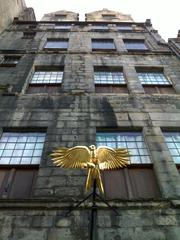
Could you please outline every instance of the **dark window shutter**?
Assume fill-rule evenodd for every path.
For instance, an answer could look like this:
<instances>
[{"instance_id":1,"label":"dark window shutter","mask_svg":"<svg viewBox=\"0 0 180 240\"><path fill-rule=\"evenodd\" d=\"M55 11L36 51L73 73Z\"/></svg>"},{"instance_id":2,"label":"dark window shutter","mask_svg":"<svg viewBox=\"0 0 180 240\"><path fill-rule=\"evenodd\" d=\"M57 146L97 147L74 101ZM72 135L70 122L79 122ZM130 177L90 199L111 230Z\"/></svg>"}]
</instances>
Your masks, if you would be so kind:
<instances>
[{"instance_id":1,"label":"dark window shutter","mask_svg":"<svg viewBox=\"0 0 180 240\"><path fill-rule=\"evenodd\" d=\"M0 196L1 198L6 194L8 189L7 188L7 184L8 178L10 171L11 170L5 169L0 169Z\"/></svg>"},{"instance_id":2,"label":"dark window shutter","mask_svg":"<svg viewBox=\"0 0 180 240\"><path fill-rule=\"evenodd\" d=\"M9 194L9 198L27 198L31 197L34 185L34 180L37 174L37 169L16 169L11 186Z\"/></svg>"},{"instance_id":3,"label":"dark window shutter","mask_svg":"<svg viewBox=\"0 0 180 240\"><path fill-rule=\"evenodd\" d=\"M149 168L131 168L133 169L129 169L129 178L131 183L132 189L133 194L134 198L151 198L158 197L160 196L159 191L154 174L153 169Z\"/></svg>"},{"instance_id":4,"label":"dark window shutter","mask_svg":"<svg viewBox=\"0 0 180 240\"><path fill-rule=\"evenodd\" d=\"M121 169L119 170L111 170L103 171L102 173L104 185L105 195L107 199L117 199L121 198L124 199L128 199L128 195L127 188L124 175L124 171Z\"/></svg>"},{"instance_id":5,"label":"dark window shutter","mask_svg":"<svg viewBox=\"0 0 180 240\"><path fill-rule=\"evenodd\" d=\"M122 86L124 85L117 86L119 85L110 85L102 84L100 85L96 85L95 88L96 93L128 93L128 90L126 85Z\"/></svg>"},{"instance_id":6,"label":"dark window shutter","mask_svg":"<svg viewBox=\"0 0 180 240\"><path fill-rule=\"evenodd\" d=\"M44 93L60 93L62 91L60 83L58 86L58 84L54 85L53 84L45 85L41 84L43 85L40 85L30 84L27 90L28 95L29 94Z\"/></svg>"},{"instance_id":7,"label":"dark window shutter","mask_svg":"<svg viewBox=\"0 0 180 240\"><path fill-rule=\"evenodd\" d=\"M139 167L135 167L131 168L128 168L116 170L106 171L103 172L103 178L105 191L105 195L107 199L140 199L147 198L147 199L160 197L160 193L156 180L153 169L152 167L145 167L137 168Z\"/></svg>"}]
</instances>

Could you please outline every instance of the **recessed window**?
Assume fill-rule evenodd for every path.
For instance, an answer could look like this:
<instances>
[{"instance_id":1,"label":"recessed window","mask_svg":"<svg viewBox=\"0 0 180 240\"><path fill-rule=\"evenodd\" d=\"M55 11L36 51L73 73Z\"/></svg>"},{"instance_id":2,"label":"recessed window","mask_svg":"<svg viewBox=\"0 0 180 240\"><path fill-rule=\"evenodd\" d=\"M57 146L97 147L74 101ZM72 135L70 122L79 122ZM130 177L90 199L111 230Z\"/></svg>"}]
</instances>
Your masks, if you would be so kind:
<instances>
[{"instance_id":1,"label":"recessed window","mask_svg":"<svg viewBox=\"0 0 180 240\"><path fill-rule=\"evenodd\" d=\"M120 24L116 25L117 30L124 31L131 31L132 29L132 25L128 24Z\"/></svg>"},{"instance_id":2,"label":"recessed window","mask_svg":"<svg viewBox=\"0 0 180 240\"><path fill-rule=\"evenodd\" d=\"M1 137L0 140L0 164L3 165L8 165L8 164L12 165L35 164L39 164L40 162L44 144L45 138L45 133L39 132L4 132Z\"/></svg>"},{"instance_id":3,"label":"recessed window","mask_svg":"<svg viewBox=\"0 0 180 240\"><path fill-rule=\"evenodd\" d=\"M67 15L63 14L55 14L55 19L56 21L60 21L66 19Z\"/></svg>"},{"instance_id":4,"label":"recessed window","mask_svg":"<svg viewBox=\"0 0 180 240\"><path fill-rule=\"evenodd\" d=\"M145 45L145 41L143 40L139 40L127 39L122 40L124 41L125 46L127 50L148 50L147 46Z\"/></svg>"},{"instance_id":5,"label":"recessed window","mask_svg":"<svg viewBox=\"0 0 180 240\"><path fill-rule=\"evenodd\" d=\"M108 30L108 25L96 24L97 25L92 25L91 29L92 27L92 30L102 31L105 30Z\"/></svg>"},{"instance_id":6,"label":"recessed window","mask_svg":"<svg viewBox=\"0 0 180 240\"><path fill-rule=\"evenodd\" d=\"M54 29L59 30L67 30L71 29L72 25L70 24L56 24L54 27Z\"/></svg>"},{"instance_id":7,"label":"recessed window","mask_svg":"<svg viewBox=\"0 0 180 240\"><path fill-rule=\"evenodd\" d=\"M44 49L57 49L66 50L68 47L68 39L48 39L44 47Z\"/></svg>"},{"instance_id":8,"label":"recessed window","mask_svg":"<svg viewBox=\"0 0 180 240\"><path fill-rule=\"evenodd\" d=\"M163 70L159 70L155 68L154 68L151 70L142 69L137 68L137 70L138 78L142 85L146 93L152 94L150 93L168 94L174 94L175 92L174 87L173 89L172 83L168 80L166 76L164 75Z\"/></svg>"},{"instance_id":9,"label":"recessed window","mask_svg":"<svg viewBox=\"0 0 180 240\"><path fill-rule=\"evenodd\" d=\"M97 146L107 146L113 148L128 148L130 152L131 165L125 168L121 168L117 170L108 170L102 171L102 177L104 185L105 193L105 197L108 199L129 199L156 198L160 196L159 190L153 169L153 166L150 160L149 154L141 132L98 132L96 136L96 142Z\"/></svg>"},{"instance_id":10,"label":"recessed window","mask_svg":"<svg viewBox=\"0 0 180 240\"><path fill-rule=\"evenodd\" d=\"M45 132L4 132L0 139L0 173L1 177L0 184L0 198L7 199L23 199L32 197L35 185L36 179L41 158L44 145L45 137Z\"/></svg>"},{"instance_id":11,"label":"recessed window","mask_svg":"<svg viewBox=\"0 0 180 240\"><path fill-rule=\"evenodd\" d=\"M36 33L37 32L24 32L23 34L23 38L26 39L33 39L35 37Z\"/></svg>"},{"instance_id":12,"label":"recessed window","mask_svg":"<svg viewBox=\"0 0 180 240\"><path fill-rule=\"evenodd\" d=\"M1 67L13 67L17 65L21 57L19 56L4 56L4 57L0 64Z\"/></svg>"},{"instance_id":13,"label":"recessed window","mask_svg":"<svg viewBox=\"0 0 180 240\"><path fill-rule=\"evenodd\" d=\"M164 132L165 141L168 147L170 152L173 159L176 164L180 164L180 132Z\"/></svg>"},{"instance_id":14,"label":"recessed window","mask_svg":"<svg viewBox=\"0 0 180 240\"><path fill-rule=\"evenodd\" d=\"M95 84L125 84L125 80L124 77L123 72L119 71L96 71L95 69L94 76L94 80Z\"/></svg>"},{"instance_id":15,"label":"recessed window","mask_svg":"<svg viewBox=\"0 0 180 240\"><path fill-rule=\"evenodd\" d=\"M171 84L164 75L163 73L153 72L138 72L138 77L140 81L142 84L153 85L171 85Z\"/></svg>"},{"instance_id":16,"label":"recessed window","mask_svg":"<svg viewBox=\"0 0 180 240\"><path fill-rule=\"evenodd\" d=\"M116 15L114 14L102 14L102 17L106 20L110 20L116 17Z\"/></svg>"},{"instance_id":17,"label":"recessed window","mask_svg":"<svg viewBox=\"0 0 180 240\"><path fill-rule=\"evenodd\" d=\"M63 75L63 71L35 71L35 72L31 81L31 84L60 84L62 83Z\"/></svg>"},{"instance_id":18,"label":"recessed window","mask_svg":"<svg viewBox=\"0 0 180 240\"><path fill-rule=\"evenodd\" d=\"M114 41L113 39L92 39L92 50L115 50L115 46Z\"/></svg>"},{"instance_id":19,"label":"recessed window","mask_svg":"<svg viewBox=\"0 0 180 240\"><path fill-rule=\"evenodd\" d=\"M97 133L96 137L96 141L98 146L108 146L114 148L128 148L130 152L131 158L130 156L131 163L141 164L144 163L151 163L148 151L141 132L104 132L102 133Z\"/></svg>"},{"instance_id":20,"label":"recessed window","mask_svg":"<svg viewBox=\"0 0 180 240\"><path fill-rule=\"evenodd\" d=\"M50 67L46 66L48 67L37 67L37 68L34 73L28 87L27 92L28 93L32 94L37 93L51 93L51 94L55 93L59 93L61 90L61 86L63 78L63 68L61 67Z\"/></svg>"},{"instance_id":21,"label":"recessed window","mask_svg":"<svg viewBox=\"0 0 180 240\"><path fill-rule=\"evenodd\" d=\"M97 93L128 93L128 89L127 88L126 83L122 69L111 67L100 67L98 66L94 68L94 77L95 89Z\"/></svg>"}]
</instances>

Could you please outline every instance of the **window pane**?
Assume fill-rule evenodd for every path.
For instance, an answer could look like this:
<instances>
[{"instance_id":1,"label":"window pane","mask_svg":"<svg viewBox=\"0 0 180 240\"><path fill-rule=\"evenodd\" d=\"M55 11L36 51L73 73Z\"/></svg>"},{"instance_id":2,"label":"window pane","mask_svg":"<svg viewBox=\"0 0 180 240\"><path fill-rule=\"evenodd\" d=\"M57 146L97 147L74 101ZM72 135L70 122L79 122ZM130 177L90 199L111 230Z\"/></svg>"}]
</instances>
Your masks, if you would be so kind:
<instances>
[{"instance_id":1,"label":"window pane","mask_svg":"<svg viewBox=\"0 0 180 240\"><path fill-rule=\"evenodd\" d=\"M123 72L116 72L100 71L95 71L94 74L94 80L95 84L125 84L125 80L124 77Z\"/></svg>"},{"instance_id":2,"label":"window pane","mask_svg":"<svg viewBox=\"0 0 180 240\"><path fill-rule=\"evenodd\" d=\"M128 50L147 50L147 48L143 40L123 40L126 48Z\"/></svg>"},{"instance_id":3,"label":"window pane","mask_svg":"<svg viewBox=\"0 0 180 240\"><path fill-rule=\"evenodd\" d=\"M52 84L60 84L62 83L63 75L63 71L47 71L42 74L42 72L36 71L33 76L32 81L31 79L31 84L42 84L46 83L50 84L54 83Z\"/></svg>"},{"instance_id":4,"label":"window pane","mask_svg":"<svg viewBox=\"0 0 180 240\"><path fill-rule=\"evenodd\" d=\"M114 41L111 39L92 39L92 49L115 49Z\"/></svg>"},{"instance_id":5,"label":"window pane","mask_svg":"<svg viewBox=\"0 0 180 240\"><path fill-rule=\"evenodd\" d=\"M42 153L43 147L44 146L45 134L43 133L31 133L26 132L28 133L3 133L0 140L0 164L39 164ZM6 140L5 144L2 140L3 140L6 139ZM35 156L36 160L32 160Z\"/></svg>"},{"instance_id":6,"label":"window pane","mask_svg":"<svg viewBox=\"0 0 180 240\"><path fill-rule=\"evenodd\" d=\"M164 132L165 141L168 147L172 157L175 163L178 164L180 163L180 132Z\"/></svg>"},{"instance_id":7,"label":"window pane","mask_svg":"<svg viewBox=\"0 0 180 240\"><path fill-rule=\"evenodd\" d=\"M124 24L120 25L117 25L117 29L120 30L132 30L132 26L127 24L126 25Z\"/></svg>"},{"instance_id":8,"label":"window pane","mask_svg":"<svg viewBox=\"0 0 180 240\"><path fill-rule=\"evenodd\" d=\"M63 39L61 40L51 40L53 41L49 40L47 41L44 47L46 50L46 48L53 49L67 49L68 47L68 40Z\"/></svg>"},{"instance_id":9,"label":"window pane","mask_svg":"<svg viewBox=\"0 0 180 240\"><path fill-rule=\"evenodd\" d=\"M131 157L130 158L131 163L150 163L150 160L148 151L145 143L143 139L142 133L138 132L114 132L112 133L106 132L102 133L97 133L96 138L97 147L98 146L103 146L101 145L108 146L114 148L120 148L120 147L124 148L124 147L129 149ZM103 139L103 143L102 141L99 141Z\"/></svg>"},{"instance_id":10,"label":"window pane","mask_svg":"<svg viewBox=\"0 0 180 240\"><path fill-rule=\"evenodd\" d=\"M144 84L149 85L147 84L154 85L152 84L157 85L171 85L171 84L165 77L163 73L153 72L138 72L138 79L140 80L141 84Z\"/></svg>"},{"instance_id":11,"label":"window pane","mask_svg":"<svg viewBox=\"0 0 180 240\"><path fill-rule=\"evenodd\" d=\"M92 29L97 30L108 30L108 26L106 25L94 25L93 24Z\"/></svg>"}]
</instances>

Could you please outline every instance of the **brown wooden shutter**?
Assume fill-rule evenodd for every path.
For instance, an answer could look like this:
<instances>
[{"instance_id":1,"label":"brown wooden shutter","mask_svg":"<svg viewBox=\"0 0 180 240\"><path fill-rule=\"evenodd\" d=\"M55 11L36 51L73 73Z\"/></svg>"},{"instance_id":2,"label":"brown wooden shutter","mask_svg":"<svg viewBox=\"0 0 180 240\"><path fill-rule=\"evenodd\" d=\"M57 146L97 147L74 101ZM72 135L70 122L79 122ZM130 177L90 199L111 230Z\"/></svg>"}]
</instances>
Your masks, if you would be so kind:
<instances>
[{"instance_id":1,"label":"brown wooden shutter","mask_svg":"<svg viewBox=\"0 0 180 240\"><path fill-rule=\"evenodd\" d=\"M156 180L153 170L152 166L150 167L144 167L139 168L137 167L121 169L117 170L105 171L103 173L103 178L105 191L105 195L107 199L140 199L147 198L147 199L160 197L160 193Z\"/></svg>"},{"instance_id":2,"label":"brown wooden shutter","mask_svg":"<svg viewBox=\"0 0 180 240\"><path fill-rule=\"evenodd\" d=\"M32 194L34 182L34 178L36 177L37 171L36 169L16 169L15 173L14 174L13 182L12 182L9 194L9 198L29 198Z\"/></svg>"},{"instance_id":3,"label":"brown wooden shutter","mask_svg":"<svg viewBox=\"0 0 180 240\"><path fill-rule=\"evenodd\" d=\"M30 84L27 90L28 95L29 94L44 93L60 93L61 91L61 84L53 84L55 85L51 84L48 85L44 84Z\"/></svg>"},{"instance_id":4,"label":"brown wooden shutter","mask_svg":"<svg viewBox=\"0 0 180 240\"><path fill-rule=\"evenodd\" d=\"M143 85L143 87L146 93L151 94L157 93L162 94L172 94L176 93L173 87L171 86L163 86L153 85L155 86L151 85Z\"/></svg>"},{"instance_id":5,"label":"brown wooden shutter","mask_svg":"<svg viewBox=\"0 0 180 240\"><path fill-rule=\"evenodd\" d=\"M28 198L32 196L33 191L38 169L36 168L25 169L21 167L22 168L14 168L0 169L0 197L3 198L8 198L12 199L17 198L17 199Z\"/></svg>"},{"instance_id":6,"label":"brown wooden shutter","mask_svg":"<svg viewBox=\"0 0 180 240\"><path fill-rule=\"evenodd\" d=\"M116 199L120 198L124 199L128 199L128 193L126 184L124 174L124 170L120 169L121 170L111 170L103 171L102 173L104 185L105 195L107 199Z\"/></svg>"},{"instance_id":7,"label":"brown wooden shutter","mask_svg":"<svg viewBox=\"0 0 180 240\"><path fill-rule=\"evenodd\" d=\"M7 182L10 171L9 169L0 169L0 196L1 198L5 197L2 195L6 195L7 189Z\"/></svg>"},{"instance_id":8,"label":"brown wooden shutter","mask_svg":"<svg viewBox=\"0 0 180 240\"><path fill-rule=\"evenodd\" d=\"M128 90L126 85L113 85L103 84L99 84L98 86L98 83L95 87L96 94L97 93L128 93Z\"/></svg>"}]
</instances>

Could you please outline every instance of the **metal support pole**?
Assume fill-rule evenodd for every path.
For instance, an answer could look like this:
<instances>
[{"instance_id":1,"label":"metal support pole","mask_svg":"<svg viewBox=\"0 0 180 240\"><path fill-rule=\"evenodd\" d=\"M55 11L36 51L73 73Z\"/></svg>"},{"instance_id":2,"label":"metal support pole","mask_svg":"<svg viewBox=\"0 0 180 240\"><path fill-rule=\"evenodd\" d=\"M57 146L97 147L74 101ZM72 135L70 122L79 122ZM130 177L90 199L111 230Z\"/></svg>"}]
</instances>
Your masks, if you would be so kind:
<instances>
[{"instance_id":1,"label":"metal support pole","mask_svg":"<svg viewBox=\"0 0 180 240\"><path fill-rule=\"evenodd\" d=\"M90 232L90 240L94 240L96 239L97 227L97 212L96 197L96 180L94 180L93 187L92 203L91 212L91 217Z\"/></svg>"}]
</instances>

